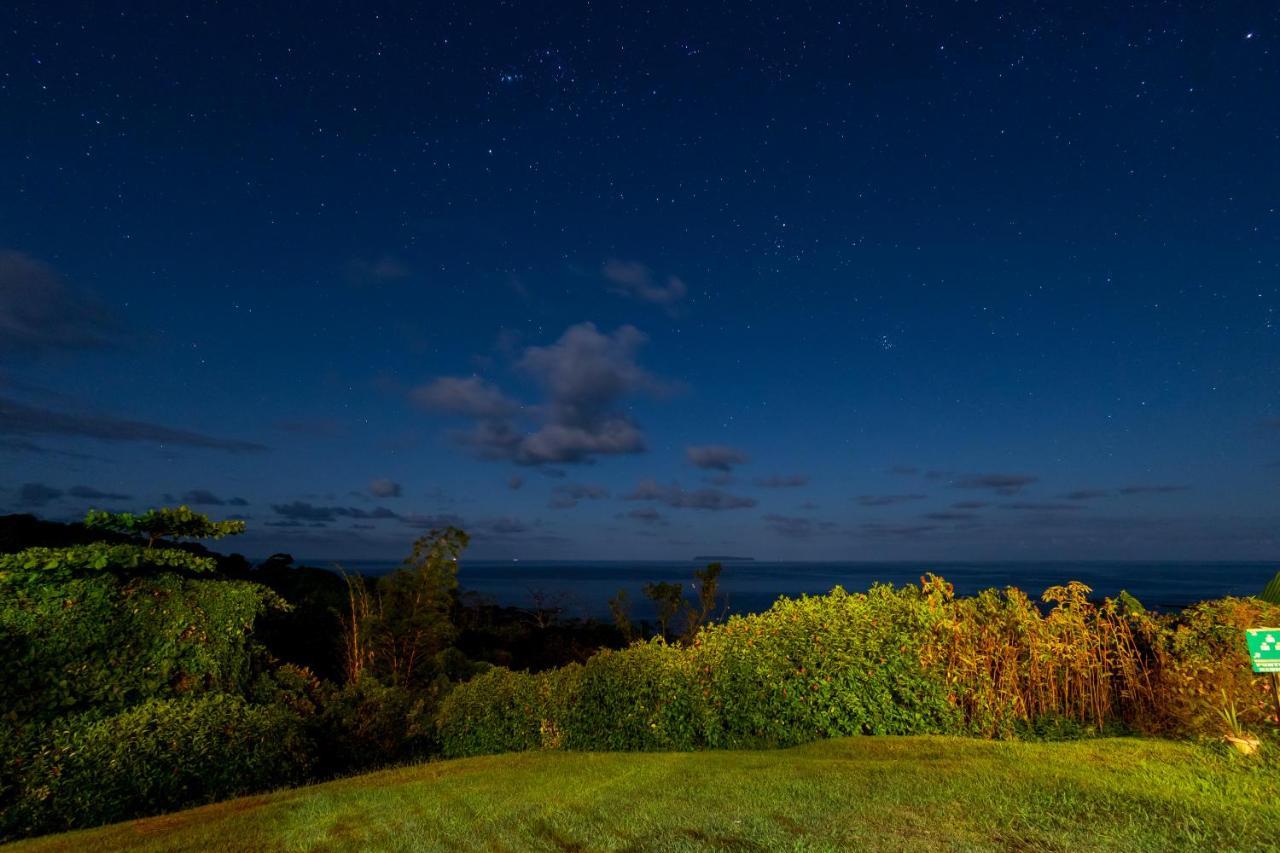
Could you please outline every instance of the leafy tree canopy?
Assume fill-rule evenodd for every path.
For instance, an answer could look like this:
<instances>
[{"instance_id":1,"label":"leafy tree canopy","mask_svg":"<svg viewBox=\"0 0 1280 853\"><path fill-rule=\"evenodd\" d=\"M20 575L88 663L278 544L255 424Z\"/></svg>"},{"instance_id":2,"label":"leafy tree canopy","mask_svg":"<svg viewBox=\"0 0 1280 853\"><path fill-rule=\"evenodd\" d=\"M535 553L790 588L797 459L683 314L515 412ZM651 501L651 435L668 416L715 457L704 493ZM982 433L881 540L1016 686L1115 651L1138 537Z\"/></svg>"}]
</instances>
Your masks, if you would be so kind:
<instances>
[{"instance_id":1,"label":"leafy tree canopy","mask_svg":"<svg viewBox=\"0 0 1280 853\"><path fill-rule=\"evenodd\" d=\"M74 576L111 570L176 569L198 572L213 572L217 566L215 558L192 553L181 548L155 547L161 540L200 539L216 539L244 532L244 521L215 521L184 506L174 508L153 509L141 514L109 512L90 510L85 519L85 528L147 538L145 542L96 542L65 547L33 547L14 553L0 555L0 582L13 583L49 582Z\"/></svg>"},{"instance_id":2,"label":"leafy tree canopy","mask_svg":"<svg viewBox=\"0 0 1280 853\"><path fill-rule=\"evenodd\" d=\"M9 579L10 575L38 573L45 581L89 572L116 569L165 568L186 570L196 572L213 572L217 566L214 558L196 555L183 550L167 548L142 548L136 545L98 542L85 545L79 545L60 548L35 547L11 554L0 554L0 580Z\"/></svg>"},{"instance_id":3,"label":"leafy tree canopy","mask_svg":"<svg viewBox=\"0 0 1280 853\"><path fill-rule=\"evenodd\" d=\"M142 514L124 513L90 510L86 515L85 526L92 529L100 529L128 535L139 535L147 538L149 548L159 539L220 539L226 536L242 533L245 529L245 522L238 520L212 521L206 515L194 511L184 504L175 508L164 508L152 509Z\"/></svg>"}]
</instances>

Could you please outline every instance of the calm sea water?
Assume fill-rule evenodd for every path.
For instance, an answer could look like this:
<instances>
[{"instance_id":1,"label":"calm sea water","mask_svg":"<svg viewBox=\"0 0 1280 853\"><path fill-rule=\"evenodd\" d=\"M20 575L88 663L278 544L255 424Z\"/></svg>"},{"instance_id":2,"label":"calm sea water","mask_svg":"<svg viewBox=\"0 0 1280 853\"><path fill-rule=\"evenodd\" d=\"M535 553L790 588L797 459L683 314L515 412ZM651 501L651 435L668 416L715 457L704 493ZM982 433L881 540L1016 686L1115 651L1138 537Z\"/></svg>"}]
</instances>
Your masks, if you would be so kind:
<instances>
[{"instance_id":1,"label":"calm sea water","mask_svg":"<svg viewBox=\"0 0 1280 853\"><path fill-rule=\"evenodd\" d=\"M1149 607L1174 608L1208 598L1259 593L1280 566L1266 562L828 562L751 562L726 562L721 583L729 613L764 611L779 595L822 594L838 584L851 591L864 591L875 582L916 583L924 572L936 572L954 585L958 594L970 595L986 588L1014 585L1036 598L1046 587L1076 579L1089 585L1097 596L1112 596L1125 589ZM652 616L640 591L645 583L657 581L680 582L691 588L692 572L703 564L690 561L462 561L458 580L465 591L478 593L506 606L531 606L536 598L554 602L570 615L608 616L607 601L621 588L629 592L635 619ZM346 570L382 574L399 565L396 561L341 561ZM308 560L307 565L330 566L332 561Z\"/></svg>"}]
</instances>

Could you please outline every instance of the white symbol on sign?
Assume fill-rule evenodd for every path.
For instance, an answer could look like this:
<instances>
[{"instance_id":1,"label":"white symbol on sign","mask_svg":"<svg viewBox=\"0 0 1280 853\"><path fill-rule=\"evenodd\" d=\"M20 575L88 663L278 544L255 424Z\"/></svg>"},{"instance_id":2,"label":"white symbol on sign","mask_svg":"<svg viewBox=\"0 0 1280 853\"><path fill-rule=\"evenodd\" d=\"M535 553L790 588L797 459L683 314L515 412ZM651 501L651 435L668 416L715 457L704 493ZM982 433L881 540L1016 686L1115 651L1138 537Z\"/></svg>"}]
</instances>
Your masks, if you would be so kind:
<instances>
[{"instance_id":1,"label":"white symbol on sign","mask_svg":"<svg viewBox=\"0 0 1280 853\"><path fill-rule=\"evenodd\" d=\"M1265 642L1269 644L1274 644L1276 641L1275 637L1269 634L1265 637Z\"/></svg>"}]
</instances>

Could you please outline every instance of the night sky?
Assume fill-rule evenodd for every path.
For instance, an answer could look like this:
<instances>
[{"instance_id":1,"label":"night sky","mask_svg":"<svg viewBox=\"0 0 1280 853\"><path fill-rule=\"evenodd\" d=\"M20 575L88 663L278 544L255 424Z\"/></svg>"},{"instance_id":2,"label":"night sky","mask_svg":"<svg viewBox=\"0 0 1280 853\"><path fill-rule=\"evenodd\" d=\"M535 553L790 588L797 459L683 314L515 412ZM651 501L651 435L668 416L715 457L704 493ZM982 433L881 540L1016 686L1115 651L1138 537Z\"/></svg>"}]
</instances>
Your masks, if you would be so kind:
<instances>
[{"instance_id":1,"label":"night sky","mask_svg":"<svg viewBox=\"0 0 1280 853\"><path fill-rule=\"evenodd\" d=\"M397 557L431 524L463 523L478 557L670 559L719 552L768 559L1272 559L1280 553L1280 12L1273 3L934 3L657 5L288 3L49 3L0 9L0 509L58 519L184 500L219 517L246 517L251 531L232 547L256 557L283 549L305 558Z\"/></svg>"}]
</instances>

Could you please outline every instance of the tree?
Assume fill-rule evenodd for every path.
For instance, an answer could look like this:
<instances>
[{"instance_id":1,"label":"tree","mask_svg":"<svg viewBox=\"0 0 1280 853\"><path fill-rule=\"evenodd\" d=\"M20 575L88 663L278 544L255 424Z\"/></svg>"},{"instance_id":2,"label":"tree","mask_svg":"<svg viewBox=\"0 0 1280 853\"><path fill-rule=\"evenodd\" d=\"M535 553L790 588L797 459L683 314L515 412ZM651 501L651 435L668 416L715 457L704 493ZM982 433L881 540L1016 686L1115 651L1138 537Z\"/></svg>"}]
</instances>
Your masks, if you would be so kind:
<instances>
[{"instance_id":1,"label":"tree","mask_svg":"<svg viewBox=\"0 0 1280 853\"><path fill-rule=\"evenodd\" d=\"M705 569L693 572L696 582L698 598L696 605L691 605L687 608L686 629L686 639L691 641L698 631L710 618L717 604L719 579L722 571L722 564L718 562L708 564Z\"/></svg>"},{"instance_id":2,"label":"tree","mask_svg":"<svg viewBox=\"0 0 1280 853\"><path fill-rule=\"evenodd\" d=\"M371 596L363 578L348 578L350 605L345 621L348 677L356 681L368 668L391 684L406 685L428 681L436 674L431 662L454 642L457 632L451 616L457 600L457 560L471 537L463 530L451 526L432 530L415 541L412 552L400 569L379 579Z\"/></svg>"},{"instance_id":3,"label":"tree","mask_svg":"<svg viewBox=\"0 0 1280 853\"><path fill-rule=\"evenodd\" d=\"M678 584L663 582L645 584L644 591L645 596L653 602L657 610L657 618L662 639L667 639L669 625L679 612L683 599L682 587Z\"/></svg>"},{"instance_id":4,"label":"tree","mask_svg":"<svg viewBox=\"0 0 1280 853\"><path fill-rule=\"evenodd\" d=\"M100 529L128 535L146 537L148 549L161 539L180 540L219 539L244 532L246 526L243 520L212 521L206 515L194 511L185 505L174 508L151 509L141 515L91 510L86 514L85 527L92 529Z\"/></svg>"},{"instance_id":5,"label":"tree","mask_svg":"<svg viewBox=\"0 0 1280 853\"><path fill-rule=\"evenodd\" d=\"M626 589L619 589L615 596L610 599L608 604L614 624L622 635L625 642L631 644L634 634L634 630L630 615L630 606L629 595Z\"/></svg>"},{"instance_id":6,"label":"tree","mask_svg":"<svg viewBox=\"0 0 1280 853\"><path fill-rule=\"evenodd\" d=\"M244 521L215 521L184 506L174 508L153 509L142 514L89 511L84 522L86 529L113 533L129 538L122 542L100 541L63 547L34 547L12 554L0 554L0 578L21 583L37 583L101 571L160 570L184 569L193 572L213 572L217 567L216 559L181 548L156 547L165 540L217 539L244 532Z\"/></svg>"},{"instance_id":7,"label":"tree","mask_svg":"<svg viewBox=\"0 0 1280 853\"><path fill-rule=\"evenodd\" d=\"M245 693L266 660L253 633L259 618L288 606L266 586L220 575L215 557L171 545L165 539L231 535L243 529L242 522L215 522L184 507L153 510L142 515L90 512L84 528L102 539L60 547L35 547L0 555L0 649L0 704L9 720L30 724L79 713L112 714L145 700L214 692Z\"/></svg>"}]
</instances>

